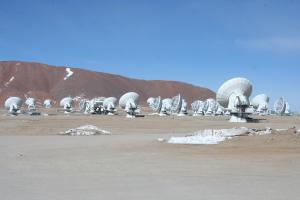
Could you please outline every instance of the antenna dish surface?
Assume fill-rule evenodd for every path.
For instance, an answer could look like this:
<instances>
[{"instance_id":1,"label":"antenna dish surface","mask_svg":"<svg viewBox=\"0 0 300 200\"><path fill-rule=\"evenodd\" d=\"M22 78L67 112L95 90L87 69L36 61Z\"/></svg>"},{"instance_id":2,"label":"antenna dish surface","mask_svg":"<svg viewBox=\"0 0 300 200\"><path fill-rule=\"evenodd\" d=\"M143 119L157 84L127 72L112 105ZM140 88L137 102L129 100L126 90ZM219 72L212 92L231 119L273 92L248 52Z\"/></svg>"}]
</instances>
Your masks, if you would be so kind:
<instances>
[{"instance_id":1,"label":"antenna dish surface","mask_svg":"<svg viewBox=\"0 0 300 200\"><path fill-rule=\"evenodd\" d=\"M136 105L140 104L139 103L139 95L137 93L133 92L129 92L127 93L126 93L122 96L121 97L119 100L119 106L123 109L125 109L127 102L131 101L133 103Z\"/></svg>"},{"instance_id":2,"label":"antenna dish surface","mask_svg":"<svg viewBox=\"0 0 300 200\"><path fill-rule=\"evenodd\" d=\"M227 81L223 84L221 86L217 92L216 97L218 103L225 108L227 108L229 103L229 100L232 94L242 95L249 98L252 92L252 85L250 81L248 79L239 77L238 78L234 78Z\"/></svg>"},{"instance_id":3,"label":"antenna dish surface","mask_svg":"<svg viewBox=\"0 0 300 200\"><path fill-rule=\"evenodd\" d=\"M172 113L178 113L180 111L182 104L182 98L180 94L178 94L178 95L172 98L172 102L171 109Z\"/></svg>"},{"instance_id":4,"label":"antenna dish surface","mask_svg":"<svg viewBox=\"0 0 300 200\"><path fill-rule=\"evenodd\" d=\"M5 101L4 105L7 110L8 110L12 107L10 106L16 106L17 110L18 109L21 107L22 103L23 102L21 98L17 97L10 97Z\"/></svg>"},{"instance_id":5,"label":"antenna dish surface","mask_svg":"<svg viewBox=\"0 0 300 200\"><path fill-rule=\"evenodd\" d=\"M156 98L151 99L151 103L150 105L151 109L155 112L160 112L162 107L162 100L160 96L159 96Z\"/></svg>"},{"instance_id":6,"label":"antenna dish surface","mask_svg":"<svg viewBox=\"0 0 300 200\"><path fill-rule=\"evenodd\" d=\"M44 107L47 108L51 108L52 104L52 103L51 99L45 99L43 103Z\"/></svg>"},{"instance_id":7,"label":"antenna dish surface","mask_svg":"<svg viewBox=\"0 0 300 200\"><path fill-rule=\"evenodd\" d=\"M74 102L72 98L70 97L67 97L63 98L60 102L60 106L62 106L62 107L66 105L67 104L71 105L72 106Z\"/></svg>"},{"instance_id":8,"label":"antenna dish surface","mask_svg":"<svg viewBox=\"0 0 300 200\"><path fill-rule=\"evenodd\" d=\"M256 96L252 99L251 103L254 108L258 108L259 106L264 104L269 103L269 99L271 99L265 94L261 94Z\"/></svg>"},{"instance_id":9,"label":"antenna dish surface","mask_svg":"<svg viewBox=\"0 0 300 200\"><path fill-rule=\"evenodd\" d=\"M281 115L285 113L286 107L286 103L283 97L280 97L279 99L275 101L274 106L274 110L277 114L281 114Z\"/></svg>"}]
</instances>

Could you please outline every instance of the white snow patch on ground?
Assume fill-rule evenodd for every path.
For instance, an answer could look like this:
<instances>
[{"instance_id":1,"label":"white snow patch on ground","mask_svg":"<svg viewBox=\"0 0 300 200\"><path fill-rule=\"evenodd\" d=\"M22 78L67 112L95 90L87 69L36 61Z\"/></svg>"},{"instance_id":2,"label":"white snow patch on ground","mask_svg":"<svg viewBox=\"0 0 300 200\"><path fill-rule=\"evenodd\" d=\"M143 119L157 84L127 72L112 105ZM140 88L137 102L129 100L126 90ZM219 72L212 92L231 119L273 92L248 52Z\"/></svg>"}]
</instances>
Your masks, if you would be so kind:
<instances>
[{"instance_id":1,"label":"white snow patch on ground","mask_svg":"<svg viewBox=\"0 0 300 200\"><path fill-rule=\"evenodd\" d=\"M70 68L66 68L67 75L64 77L64 80L66 80L75 73L73 71L72 72Z\"/></svg>"},{"instance_id":2,"label":"white snow patch on ground","mask_svg":"<svg viewBox=\"0 0 300 200\"><path fill-rule=\"evenodd\" d=\"M81 126L74 129L70 129L66 131L61 133L61 134L65 135L78 136L83 136L100 135L106 135L110 134L110 132L105 130L99 129L98 127L91 125L83 125L85 126Z\"/></svg>"},{"instance_id":3,"label":"white snow patch on ground","mask_svg":"<svg viewBox=\"0 0 300 200\"><path fill-rule=\"evenodd\" d=\"M7 86L8 88L8 86L15 78L13 75L9 80L9 81L4 84L6 88Z\"/></svg>"},{"instance_id":4,"label":"white snow patch on ground","mask_svg":"<svg viewBox=\"0 0 300 200\"><path fill-rule=\"evenodd\" d=\"M189 135L184 137L171 137L168 141L168 143L177 144L217 144L227 139L230 139L237 136L245 136L250 135L248 136L255 135L263 135L270 134L272 133L272 129L268 128L261 130L254 129L250 129L243 127L239 128L225 129L209 129L201 130L197 132L193 135Z\"/></svg>"}]
</instances>

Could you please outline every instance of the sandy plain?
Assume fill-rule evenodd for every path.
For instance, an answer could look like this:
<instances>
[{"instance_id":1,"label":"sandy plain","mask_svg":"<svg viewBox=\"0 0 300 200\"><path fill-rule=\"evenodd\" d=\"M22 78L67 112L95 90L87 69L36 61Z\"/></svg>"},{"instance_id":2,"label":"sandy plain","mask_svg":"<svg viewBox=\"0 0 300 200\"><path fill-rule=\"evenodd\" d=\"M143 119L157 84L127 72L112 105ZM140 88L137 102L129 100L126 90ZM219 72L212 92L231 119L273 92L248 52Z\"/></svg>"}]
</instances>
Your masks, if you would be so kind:
<instances>
[{"instance_id":1,"label":"sandy plain","mask_svg":"<svg viewBox=\"0 0 300 200\"><path fill-rule=\"evenodd\" d=\"M167 117L149 116L133 119L127 119L122 116L104 116L73 114L68 116L61 113L57 114L56 109L48 110L49 116L29 116L21 115L16 117L6 116L4 111L0 111L0 199L8 200L17 199L39 200L94 199L151 199L155 200L182 199L299 199L300 193L300 136L293 132L300 128L300 116L284 117L272 116L256 117L262 120L258 123L237 124L228 122L226 117ZM265 136L245 136L232 139L217 145L176 145L157 141L158 137L167 139L173 136L183 136L205 128L229 128L242 126L253 128L261 128L270 127L274 129L282 129L295 128ZM58 133L86 124L91 124L111 132L111 135L88 136L63 136Z\"/></svg>"}]
</instances>

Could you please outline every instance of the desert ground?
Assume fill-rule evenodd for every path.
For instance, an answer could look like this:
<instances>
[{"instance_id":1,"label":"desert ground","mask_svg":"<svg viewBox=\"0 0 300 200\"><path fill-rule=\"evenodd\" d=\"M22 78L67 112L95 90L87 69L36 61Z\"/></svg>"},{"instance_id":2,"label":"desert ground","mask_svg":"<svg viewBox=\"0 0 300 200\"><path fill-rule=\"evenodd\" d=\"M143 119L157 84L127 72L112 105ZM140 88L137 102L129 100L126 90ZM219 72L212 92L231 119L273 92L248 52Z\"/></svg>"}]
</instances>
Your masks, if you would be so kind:
<instances>
[{"instance_id":1,"label":"desert ground","mask_svg":"<svg viewBox=\"0 0 300 200\"><path fill-rule=\"evenodd\" d=\"M4 110L0 110L0 189L1 199L5 200L26 199L30 200L103 199L151 199L155 200L180 199L237 199L298 199L300 195L300 136L294 132L300 128L300 116L255 116L260 122L241 124L228 122L228 117L168 117L148 116L132 119L126 119L124 115L114 116L104 116L77 114L66 115L62 113L57 113L54 108L49 111L41 110L49 116L28 116L24 115L14 116L7 116ZM158 141L158 138L168 139L172 136L181 136L192 134L196 131L209 128L215 129L241 127L254 128L289 129L269 135L259 136L244 136L231 139L216 145L188 145L170 144ZM59 133L85 124L90 124L111 132L111 135L83 136L66 136Z\"/></svg>"}]
</instances>

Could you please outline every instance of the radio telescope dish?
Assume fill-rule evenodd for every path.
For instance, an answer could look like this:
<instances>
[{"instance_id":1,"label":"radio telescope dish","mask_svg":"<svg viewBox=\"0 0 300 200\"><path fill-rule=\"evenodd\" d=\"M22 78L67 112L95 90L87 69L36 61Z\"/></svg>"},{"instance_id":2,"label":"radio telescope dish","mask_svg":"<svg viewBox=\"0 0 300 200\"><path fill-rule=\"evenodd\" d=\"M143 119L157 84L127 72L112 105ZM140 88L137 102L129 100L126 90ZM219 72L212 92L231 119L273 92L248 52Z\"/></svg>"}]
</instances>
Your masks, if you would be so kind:
<instances>
[{"instance_id":1,"label":"radio telescope dish","mask_svg":"<svg viewBox=\"0 0 300 200\"><path fill-rule=\"evenodd\" d=\"M181 112L180 111L182 103L182 99L180 94L177 94L179 95L173 97L172 100L171 111L173 114Z\"/></svg>"},{"instance_id":2,"label":"radio telescope dish","mask_svg":"<svg viewBox=\"0 0 300 200\"><path fill-rule=\"evenodd\" d=\"M251 104L255 110L255 112L256 112L263 115L268 113L268 106L270 98L265 94L261 94L256 96L252 99Z\"/></svg>"},{"instance_id":3,"label":"radio telescope dish","mask_svg":"<svg viewBox=\"0 0 300 200\"><path fill-rule=\"evenodd\" d=\"M251 95L252 91L252 85L250 81L248 79L238 77L240 78L234 78L227 81L220 87L217 93L216 98L218 103L225 108L227 108L230 112L232 117L231 117L230 121L233 122L247 122L248 117L249 113L246 113L246 109L250 106L249 97Z\"/></svg>"},{"instance_id":4,"label":"radio telescope dish","mask_svg":"<svg viewBox=\"0 0 300 200\"><path fill-rule=\"evenodd\" d=\"M52 107L52 103L51 99L47 99L45 100L44 100L43 104L44 108L47 108L48 109Z\"/></svg>"},{"instance_id":5,"label":"radio telescope dish","mask_svg":"<svg viewBox=\"0 0 300 200\"><path fill-rule=\"evenodd\" d=\"M109 115L113 115L116 111L117 103L117 98L113 97L109 97L105 99L103 103L104 112Z\"/></svg>"},{"instance_id":6,"label":"radio telescope dish","mask_svg":"<svg viewBox=\"0 0 300 200\"><path fill-rule=\"evenodd\" d=\"M150 97L147 99L147 103L149 106L154 102L155 98L154 97Z\"/></svg>"},{"instance_id":7,"label":"radio telescope dish","mask_svg":"<svg viewBox=\"0 0 300 200\"><path fill-rule=\"evenodd\" d=\"M210 98L206 100L206 105L207 109L206 110L205 115L215 115L215 114L217 107L217 103L215 99Z\"/></svg>"},{"instance_id":8,"label":"radio telescope dish","mask_svg":"<svg viewBox=\"0 0 300 200\"><path fill-rule=\"evenodd\" d=\"M33 98L27 98L25 102L25 103L28 107L28 111L31 112L35 111L36 109L36 100Z\"/></svg>"},{"instance_id":9,"label":"radio telescope dish","mask_svg":"<svg viewBox=\"0 0 300 200\"><path fill-rule=\"evenodd\" d=\"M17 115L19 112L20 114L20 109L22 105L22 103L23 103L21 98L17 97L10 97L5 101L4 105L5 107L9 112L10 114Z\"/></svg>"},{"instance_id":10,"label":"radio telescope dish","mask_svg":"<svg viewBox=\"0 0 300 200\"><path fill-rule=\"evenodd\" d=\"M187 109L188 105L186 101L184 100L186 99L182 99L182 101L180 111L178 115L179 116L186 116L188 114Z\"/></svg>"},{"instance_id":11,"label":"radio telescope dish","mask_svg":"<svg viewBox=\"0 0 300 200\"><path fill-rule=\"evenodd\" d=\"M162 116L170 115L172 103L172 99L168 98L162 100L162 105L161 110L159 115Z\"/></svg>"},{"instance_id":12,"label":"radio telescope dish","mask_svg":"<svg viewBox=\"0 0 300 200\"><path fill-rule=\"evenodd\" d=\"M285 102L286 106L285 113L283 114L288 115L292 114L290 112L290 107L288 102L286 100Z\"/></svg>"},{"instance_id":13,"label":"radio telescope dish","mask_svg":"<svg viewBox=\"0 0 300 200\"><path fill-rule=\"evenodd\" d=\"M147 103L148 103L150 108L156 113L159 113L161 111L162 105L162 100L160 96L156 97L157 98L152 97L148 98Z\"/></svg>"},{"instance_id":14,"label":"radio telescope dish","mask_svg":"<svg viewBox=\"0 0 300 200\"><path fill-rule=\"evenodd\" d=\"M205 112L206 102L199 100L195 100L197 101L194 101L191 105L193 112L193 116L203 116Z\"/></svg>"},{"instance_id":15,"label":"radio telescope dish","mask_svg":"<svg viewBox=\"0 0 300 200\"><path fill-rule=\"evenodd\" d=\"M286 107L286 103L283 97L280 97L279 99L275 101L274 105L274 109L275 113L282 115L285 113Z\"/></svg>"},{"instance_id":16,"label":"radio telescope dish","mask_svg":"<svg viewBox=\"0 0 300 200\"><path fill-rule=\"evenodd\" d=\"M193 112L193 116L197 116L197 112L200 106L200 100L197 100L191 103L191 107Z\"/></svg>"},{"instance_id":17,"label":"radio telescope dish","mask_svg":"<svg viewBox=\"0 0 300 200\"><path fill-rule=\"evenodd\" d=\"M119 100L119 106L123 109L124 109L127 114L127 117L130 118L134 118L139 111L139 106L138 108L139 102L139 95L137 93L133 92L127 92L129 93L125 93Z\"/></svg>"},{"instance_id":18,"label":"radio telescope dish","mask_svg":"<svg viewBox=\"0 0 300 200\"><path fill-rule=\"evenodd\" d=\"M96 97L89 101L89 107L88 105L89 110L88 112L92 114L102 114L104 112L103 105L104 102L106 98L104 97Z\"/></svg>"},{"instance_id":19,"label":"radio telescope dish","mask_svg":"<svg viewBox=\"0 0 300 200\"><path fill-rule=\"evenodd\" d=\"M65 113L69 113L73 110L72 109L74 102L72 98L70 97L67 97L63 98L60 102L60 106L63 107L63 108L65 112Z\"/></svg>"},{"instance_id":20,"label":"radio telescope dish","mask_svg":"<svg viewBox=\"0 0 300 200\"><path fill-rule=\"evenodd\" d=\"M223 107L218 103L217 102L217 106L216 113L214 114L219 115L224 115L225 110L224 107Z\"/></svg>"},{"instance_id":21,"label":"radio telescope dish","mask_svg":"<svg viewBox=\"0 0 300 200\"><path fill-rule=\"evenodd\" d=\"M80 111L85 111L88 103L88 100L86 99L81 99L79 103L79 107Z\"/></svg>"}]
</instances>

